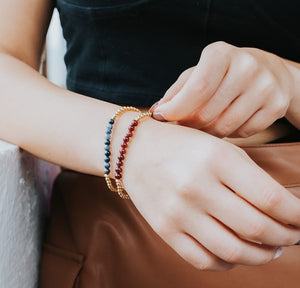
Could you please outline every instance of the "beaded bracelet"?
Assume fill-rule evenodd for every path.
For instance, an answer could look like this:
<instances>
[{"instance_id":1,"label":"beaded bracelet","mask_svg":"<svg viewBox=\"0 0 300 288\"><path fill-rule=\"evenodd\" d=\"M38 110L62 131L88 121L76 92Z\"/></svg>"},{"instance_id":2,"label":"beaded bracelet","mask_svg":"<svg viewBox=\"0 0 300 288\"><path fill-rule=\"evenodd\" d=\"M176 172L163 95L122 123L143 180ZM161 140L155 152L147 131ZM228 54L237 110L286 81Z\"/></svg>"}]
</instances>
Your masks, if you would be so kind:
<instances>
[{"instance_id":1,"label":"beaded bracelet","mask_svg":"<svg viewBox=\"0 0 300 288\"><path fill-rule=\"evenodd\" d=\"M121 146L120 153L118 157L118 160L116 164L117 168L115 170L115 176L117 188L117 191L120 197L124 199L128 199L130 198L126 191L124 189L122 183L122 172L123 162L125 158L126 150L127 147L129 142L132 137L135 130L138 125L143 119L147 117L151 117L152 113L151 112L147 112L145 113L141 113L137 118L132 121L128 129L127 135L123 138L123 142Z\"/></svg>"},{"instance_id":2,"label":"beaded bracelet","mask_svg":"<svg viewBox=\"0 0 300 288\"><path fill-rule=\"evenodd\" d=\"M111 135L113 127L114 124L117 118L118 117L119 117L124 113L130 111L141 112L140 110L134 107L130 106L124 106L116 111L112 118L109 121L107 127L105 140L104 145L105 143L104 151L105 149L105 156L104 160L105 164L104 167L104 176L108 187L111 191L115 192L119 191L113 185L109 176L110 174L110 160L111 150L110 152L111 144Z\"/></svg>"}]
</instances>

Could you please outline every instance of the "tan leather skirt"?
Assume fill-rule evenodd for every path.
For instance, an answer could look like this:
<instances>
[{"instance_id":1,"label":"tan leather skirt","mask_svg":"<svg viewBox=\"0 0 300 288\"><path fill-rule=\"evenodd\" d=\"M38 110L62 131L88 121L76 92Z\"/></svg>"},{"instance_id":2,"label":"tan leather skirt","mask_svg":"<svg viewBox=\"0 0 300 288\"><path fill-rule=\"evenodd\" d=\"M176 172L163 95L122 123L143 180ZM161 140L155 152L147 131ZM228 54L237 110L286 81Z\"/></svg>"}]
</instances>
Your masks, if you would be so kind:
<instances>
[{"instance_id":1,"label":"tan leather skirt","mask_svg":"<svg viewBox=\"0 0 300 288\"><path fill-rule=\"evenodd\" d=\"M226 272L205 272L197 270L183 260L166 244L158 236L145 221L134 206L131 201L124 201L107 189L103 178L79 173L69 170L64 170L59 175L54 183L51 213L41 263L40 288L168 288L199 287L210 288L220 287L241 288L281 288L286 287L291 288L300 286L300 246L285 248L283 255L278 259L266 265L255 267L241 266ZM245 147L244 148L253 160L293 193L300 197L300 143L285 143L281 144L268 144Z\"/></svg>"}]
</instances>

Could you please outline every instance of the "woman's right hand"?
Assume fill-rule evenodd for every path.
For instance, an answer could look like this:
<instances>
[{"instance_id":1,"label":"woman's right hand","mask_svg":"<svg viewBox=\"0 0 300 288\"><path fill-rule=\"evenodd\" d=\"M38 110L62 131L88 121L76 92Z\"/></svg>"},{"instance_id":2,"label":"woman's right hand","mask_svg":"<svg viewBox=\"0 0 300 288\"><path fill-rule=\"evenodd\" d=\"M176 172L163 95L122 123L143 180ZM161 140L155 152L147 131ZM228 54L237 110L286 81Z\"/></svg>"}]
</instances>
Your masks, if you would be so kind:
<instances>
[{"instance_id":1,"label":"woman's right hand","mask_svg":"<svg viewBox=\"0 0 300 288\"><path fill-rule=\"evenodd\" d=\"M300 200L279 184L251 160L243 150L225 141L197 130L168 123L161 123L149 118L141 123L136 132L135 136L129 146L124 166L123 177L123 183L132 200L145 219L158 234L166 242L182 257L196 267L203 270L224 270L232 268L234 264L259 265L271 261L279 253L278 247L292 245L300 240Z\"/></svg>"}]
</instances>

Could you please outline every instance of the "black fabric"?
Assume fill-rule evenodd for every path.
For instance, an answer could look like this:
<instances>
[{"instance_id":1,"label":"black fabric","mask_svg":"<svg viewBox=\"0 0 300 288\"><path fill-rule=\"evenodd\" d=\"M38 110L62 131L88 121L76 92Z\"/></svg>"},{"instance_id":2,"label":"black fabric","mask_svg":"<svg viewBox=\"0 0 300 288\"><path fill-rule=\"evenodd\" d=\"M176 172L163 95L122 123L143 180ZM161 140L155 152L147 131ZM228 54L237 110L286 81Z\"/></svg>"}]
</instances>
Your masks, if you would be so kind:
<instances>
[{"instance_id":1,"label":"black fabric","mask_svg":"<svg viewBox=\"0 0 300 288\"><path fill-rule=\"evenodd\" d=\"M197 64L203 48L210 43L221 40L237 46L246 47L255 47L269 51L288 59L300 62L300 0L294 0L198 0L57 0L57 7L60 13L64 36L67 41L67 52L65 58L68 73L67 78L67 87L71 90L89 96L121 105L149 106L162 97L169 86L175 81L182 71Z\"/></svg>"}]
</instances>

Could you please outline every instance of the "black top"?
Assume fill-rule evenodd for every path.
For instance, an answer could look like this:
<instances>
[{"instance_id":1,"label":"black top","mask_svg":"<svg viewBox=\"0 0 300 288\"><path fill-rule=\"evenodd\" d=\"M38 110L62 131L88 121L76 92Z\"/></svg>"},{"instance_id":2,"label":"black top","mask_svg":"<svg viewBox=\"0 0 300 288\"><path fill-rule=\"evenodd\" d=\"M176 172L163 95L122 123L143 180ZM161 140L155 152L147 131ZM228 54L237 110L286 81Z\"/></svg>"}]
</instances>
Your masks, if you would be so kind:
<instances>
[{"instance_id":1,"label":"black top","mask_svg":"<svg viewBox=\"0 0 300 288\"><path fill-rule=\"evenodd\" d=\"M156 0L57 0L57 7L60 13L64 36L67 42L67 52L65 58L67 69L67 87L71 90L89 96L122 105L150 106L162 97L169 86L175 81L182 71L197 64L202 50L209 43L222 40L234 45L244 47L254 47L269 51L288 59L300 62L300 0Z\"/></svg>"}]
</instances>

